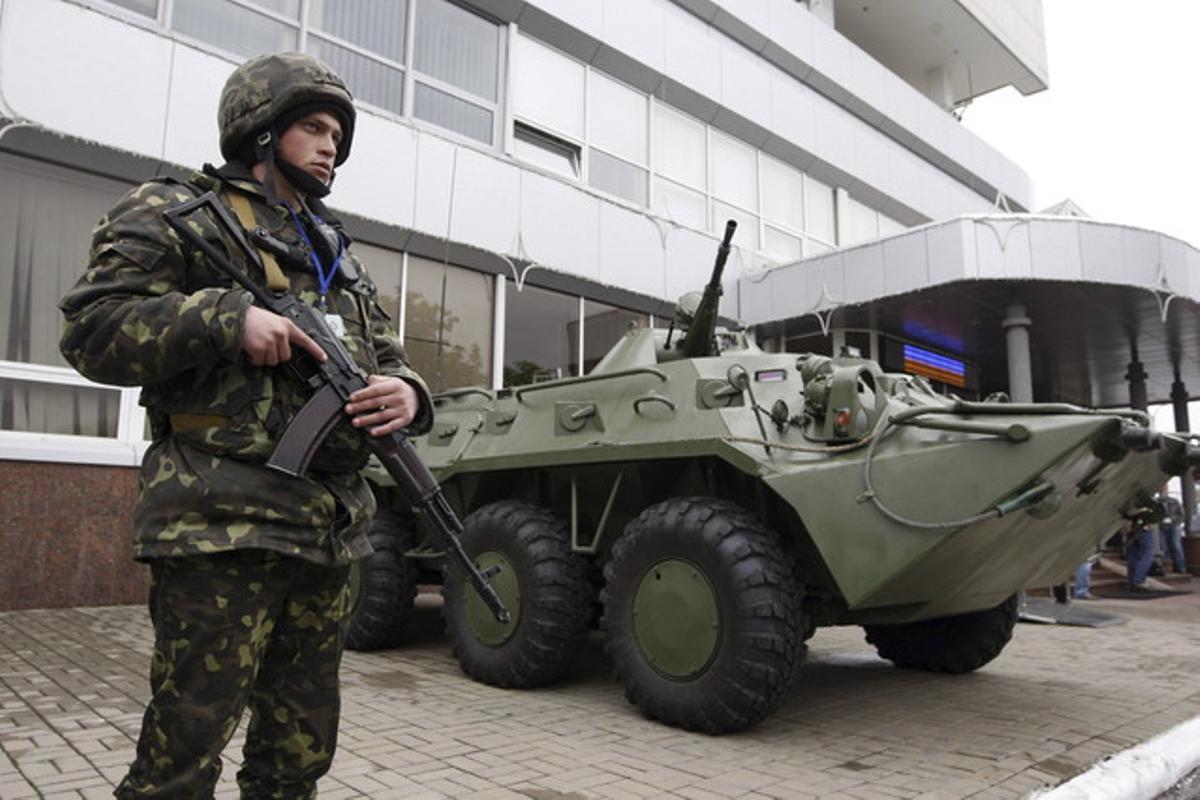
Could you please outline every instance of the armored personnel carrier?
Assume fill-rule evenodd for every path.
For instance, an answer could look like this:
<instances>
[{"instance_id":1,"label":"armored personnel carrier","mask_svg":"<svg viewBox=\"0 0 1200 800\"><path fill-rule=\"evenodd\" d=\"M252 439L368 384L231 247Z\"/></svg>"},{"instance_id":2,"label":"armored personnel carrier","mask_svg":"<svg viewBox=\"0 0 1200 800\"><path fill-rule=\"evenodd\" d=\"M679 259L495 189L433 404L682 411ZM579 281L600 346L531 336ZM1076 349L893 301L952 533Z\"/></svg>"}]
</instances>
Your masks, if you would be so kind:
<instances>
[{"instance_id":1,"label":"armored personnel carrier","mask_svg":"<svg viewBox=\"0 0 1200 800\"><path fill-rule=\"evenodd\" d=\"M766 717L785 699L803 659L806 639L820 626L860 625L881 656L898 666L957 674L977 669L996 657L1012 636L1020 589L1058 583L1118 528L1169 475L1182 473L1197 456L1184 438L1153 432L1141 411L1094 411L1069 405L970 402L937 394L923 378L885 373L871 360L763 352L745 334L716 327L721 275L734 226L729 224L711 279L699 302L683 302L682 326L631 329L588 375L497 391L466 387L437 397L436 425L416 446L464 522L463 545L503 599L512 620L500 623L468 583L448 569L443 588L446 628L461 667L472 679L504 687L534 687L564 678L590 627L600 624L607 653L629 698L647 717L713 734L743 730ZM420 580L439 580L432 541L378 472L373 474L383 509L370 536L377 552L356 571L358 603L349 646L366 649L395 645Z\"/></svg>"}]
</instances>

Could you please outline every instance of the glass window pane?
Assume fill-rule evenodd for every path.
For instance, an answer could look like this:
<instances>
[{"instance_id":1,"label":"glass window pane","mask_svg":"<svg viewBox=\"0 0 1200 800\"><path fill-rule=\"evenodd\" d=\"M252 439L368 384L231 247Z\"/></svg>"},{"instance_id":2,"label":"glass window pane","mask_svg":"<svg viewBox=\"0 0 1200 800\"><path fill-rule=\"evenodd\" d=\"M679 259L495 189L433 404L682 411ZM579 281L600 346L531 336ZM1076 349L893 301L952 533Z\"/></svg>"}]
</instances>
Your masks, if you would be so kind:
<instances>
[{"instance_id":1,"label":"glass window pane","mask_svg":"<svg viewBox=\"0 0 1200 800\"><path fill-rule=\"evenodd\" d=\"M297 19L299 14L300 0L245 0L249 3L290 18Z\"/></svg>"},{"instance_id":2,"label":"glass window pane","mask_svg":"<svg viewBox=\"0 0 1200 800\"><path fill-rule=\"evenodd\" d=\"M588 87L588 123L591 143L609 152L640 165L646 165L648 146L648 97L592 70Z\"/></svg>"},{"instance_id":3,"label":"glass window pane","mask_svg":"<svg viewBox=\"0 0 1200 800\"><path fill-rule=\"evenodd\" d=\"M311 34L306 42L309 52L332 68L348 83L354 98L399 114L402 110L404 76L403 71L321 39Z\"/></svg>"},{"instance_id":4,"label":"glass window pane","mask_svg":"<svg viewBox=\"0 0 1200 800\"><path fill-rule=\"evenodd\" d=\"M847 218L845 227L846 241L838 243L843 246L850 245L876 238L878 234L877 214L873 209L852 198L847 198L846 208Z\"/></svg>"},{"instance_id":5,"label":"glass window pane","mask_svg":"<svg viewBox=\"0 0 1200 800\"><path fill-rule=\"evenodd\" d=\"M265 53L296 50L298 29L224 0L175 0L171 28L179 32L248 58Z\"/></svg>"},{"instance_id":6,"label":"glass window pane","mask_svg":"<svg viewBox=\"0 0 1200 800\"><path fill-rule=\"evenodd\" d=\"M410 255L408 269L405 344L411 363L434 392L459 386L491 386L492 333L494 282L492 276Z\"/></svg>"},{"instance_id":7,"label":"glass window pane","mask_svg":"<svg viewBox=\"0 0 1200 800\"><path fill-rule=\"evenodd\" d=\"M750 210L757 210L756 153L754 149L731 138L713 131L712 136L712 194L725 201Z\"/></svg>"},{"instance_id":8,"label":"glass window pane","mask_svg":"<svg viewBox=\"0 0 1200 800\"><path fill-rule=\"evenodd\" d=\"M648 315L590 300L585 300L584 363L584 373L588 373L608 352L634 324L640 327L647 327L649 323Z\"/></svg>"},{"instance_id":9,"label":"glass window pane","mask_svg":"<svg viewBox=\"0 0 1200 800\"><path fill-rule=\"evenodd\" d=\"M660 103L655 105L655 129L654 170L702 191L706 188L706 130L703 124L684 115L669 109Z\"/></svg>"},{"instance_id":10,"label":"glass window pane","mask_svg":"<svg viewBox=\"0 0 1200 800\"><path fill-rule=\"evenodd\" d=\"M504 386L522 385L576 375L578 367L579 298L528 285L517 291L515 282L507 281L506 304Z\"/></svg>"},{"instance_id":11,"label":"glass window pane","mask_svg":"<svg viewBox=\"0 0 1200 800\"><path fill-rule=\"evenodd\" d=\"M888 236L900 233L908 229L906 226L880 212L878 215L879 227L879 234L882 236Z\"/></svg>"},{"instance_id":12,"label":"glass window pane","mask_svg":"<svg viewBox=\"0 0 1200 800\"><path fill-rule=\"evenodd\" d=\"M352 247L352 251L363 264L378 290L377 303L391 318L391 330L396 333L400 312L399 300L402 266L402 253L356 241Z\"/></svg>"},{"instance_id":13,"label":"glass window pane","mask_svg":"<svg viewBox=\"0 0 1200 800\"><path fill-rule=\"evenodd\" d=\"M665 217L681 224L700 230L706 229L706 197L702 194L688 189L665 179L656 178L654 182L652 208Z\"/></svg>"},{"instance_id":14,"label":"glass window pane","mask_svg":"<svg viewBox=\"0 0 1200 800\"><path fill-rule=\"evenodd\" d=\"M619 196L643 206L647 205L647 174L645 170L592 148L589 152L589 185Z\"/></svg>"},{"instance_id":15,"label":"glass window pane","mask_svg":"<svg viewBox=\"0 0 1200 800\"><path fill-rule=\"evenodd\" d=\"M419 71L459 88L492 101L497 99L500 27L446 0L419 0L416 13L415 66Z\"/></svg>"},{"instance_id":16,"label":"glass window pane","mask_svg":"<svg viewBox=\"0 0 1200 800\"><path fill-rule=\"evenodd\" d=\"M514 127L514 155L520 159L571 178L579 178L580 152L578 147L535 130L518 122Z\"/></svg>"},{"instance_id":17,"label":"glass window pane","mask_svg":"<svg viewBox=\"0 0 1200 800\"><path fill-rule=\"evenodd\" d=\"M80 279L87 264L91 229L129 188L127 184L77 173L17 157L0 155L0 321L0 360L68 367L58 348L62 319L56 308L61 297Z\"/></svg>"},{"instance_id":18,"label":"glass window pane","mask_svg":"<svg viewBox=\"0 0 1200 800\"><path fill-rule=\"evenodd\" d=\"M406 39L407 9L407 0L311 0L308 17L311 26L397 62L403 62ZM358 83L351 81L350 85L357 95L360 90Z\"/></svg>"},{"instance_id":19,"label":"glass window pane","mask_svg":"<svg viewBox=\"0 0 1200 800\"><path fill-rule=\"evenodd\" d=\"M582 64L524 36L517 36L512 57L512 73L511 77L513 109L517 116L539 124L551 131L581 140L584 138L584 86L586 70Z\"/></svg>"},{"instance_id":20,"label":"glass window pane","mask_svg":"<svg viewBox=\"0 0 1200 800\"><path fill-rule=\"evenodd\" d=\"M493 140L493 115L491 111L434 88L418 83L415 88L414 99L414 115L419 118L487 144L491 144Z\"/></svg>"},{"instance_id":21,"label":"glass window pane","mask_svg":"<svg viewBox=\"0 0 1200 800\"><path fill-rule=\"evenodd\" d=\"M836 243L836 232L834 208L834 193L832 188L806 175L804 179L805 191L805 213L806 221L805 230L810 236L814 236L830 244Z\"/></svg>"},{"instance_id":22,"label":"glass window pane","mask_svg":"<svg viewBox=\"0 0 1200 800\"><path fill-rule=\"evenodd\" d=\"M81 387L41 383L0 378L0 430L55 434L96 436L116 438L120 401L120 391L85 386Z\"/></svg>"},{"instance_id":23,"label":"glass window pane","mask_svg":"<svg viewBox=\"0 0 1200 800\"><path fill-rule=\"evenodd\" d=\"M800 259L802 250L800 238L796 236L780 231L769 226L765 226L763 250L780 263L789 263Z\"/></svg>"},{"instance_id":24,"label":"glass window pane","mask_svg":"<svg viewBox=\"0 0 1200 800\"><path fill-rule=\"evenodd\" d=\"M109 2L154 19L157 19L158 4L158 0L109 0Z\"/></svg>"},{"instance_id":25,"label":"glass window pane","mask_svg":"<svg viewBox=\"0 0 1200 800\"><path fill-rule=\"evenodd\" d=\"M761 162L763 188L762 193L764 218L798 231L803 230L804 223L802 198L803 188L803 176L798 170L763 155Z\"/></svg>"},{"instance_id":26,"label":"glass window pane","mask_svg":"<svg viewBox=\"0 0 1200 800\"><path fill-rule=\"evenodd\" d=\"M710 231L719 236L723 236L727 220L733 219L739 223L733 239L733 245L750 250L757 250L759 246L758 217L736 208L727 205L714 200L713 204Z\"/></svg>"},{"instance_id":27,"label":"glass window pane","mask_svg":"<svg viewBox=\"0 0 1200 800\"><path fill-rule=\"evenodd\" d=\"M805 239L804 257L809 258L831 252L835 249L831 246L810 238Z\"/></svg>"}]
</instances>

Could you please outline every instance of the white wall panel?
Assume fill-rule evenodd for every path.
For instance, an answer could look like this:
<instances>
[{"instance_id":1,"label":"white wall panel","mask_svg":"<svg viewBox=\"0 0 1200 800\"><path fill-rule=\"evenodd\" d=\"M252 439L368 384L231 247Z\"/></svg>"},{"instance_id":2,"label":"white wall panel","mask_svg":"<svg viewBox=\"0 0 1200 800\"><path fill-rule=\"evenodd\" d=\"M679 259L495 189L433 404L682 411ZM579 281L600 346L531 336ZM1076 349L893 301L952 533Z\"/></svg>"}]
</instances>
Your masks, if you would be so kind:
<instances>
[{"instance_id":1,"label":"white wall panel","mask_svg":"<svg viewBox=\"0 0 1200 800\"><path fill-rule=\"evenodd\" d=\"M190 47L175 45L172 67L172 83L166 117L166 133L162 157L173 163L196 167L205 162L219 164L224 161L219 149L217 108L220 91L235 65L225 60Z\"/></svg>"},{"instance_id":2,"label":"white wall panel","mask_svg":"<svg viewBox=\"0 0 1200 800\"><path fill-rule=\"evenodd\" d=\"M842 170L852 171L854 163L854 137L856 129L862 123L856 121L849 113L822 98L816 98L813 104L814 150L818 158ZM870 176L865 176L865 182L871 183ZM924 214L926 209L918 209Z\"/></svg>"},{"instance_id":3,"label":"white wall panel","mask_svg":"<svg viewBox=\"0 0 1200 800\"><path fill-rule=\"evenodd\" d=\"M929 262L928 273L930 286L951 281L978 277L978 266L975 249L975 230L973 221L960 219L944 224L935 225L925 228L926 246Z\"/></svg>"},{"instance_id":4,"label":"white wall panel","mask_svg":"<svg viewBox=\"0 0 1200 800\"><path fill-rule=\"evenodd\" d=\"M767 4L767 26L761 30L769 33L770 37L788 52L807 64L813 63L813 28L824 24L816 21L812 14L805 10L798 14L798 4L792 0L770 0Z\"/></svg>"},{"instance_id":5,"label":"white wall panel","mask_svg":"<svg viewBox=\"0 0 1200 800\"><path fill-rule=\"evenodd\" d=\"M715 238L684 228L673 228L668 231L665 259L665 300L676 301L684 292L701 291L707 283L715 259L718 242ZM731 253L724 275L723 282L727 288L737 283L737 277L743 272ZM723 297L722 308L731 315L736 314L736 302L728 310Z\"/></svg>"},{"instance_id":6,"label":"white wall panel","mask_svg":"<svg viewBox=\"0 0 1200 800\"><path fill-rule=\"evenodd\" d=\"M727 38L722 38L720 42L721 92L720 98L723 105L748 119L762 123L770 120L771 112L769 87L770 79L764 62L741 45Z\"/></svg>"},{"instance_id":7,"label":"white wall panel","mask_svg":"<svg viewBox=\"0 0 1200 800\"><path fill-rule=\"evenodd\" d=\"M1079 226L1080 245L1085 280L1116 283L1125 282L1126 267L1123 263L1122 230L1118 227L1114 226L1080 223L1072 223Z\"/></svg>"},{"instance_id":8,"label":"white wall panel","mask_svg":"<svg viewBox=\"0 0 1200 800\"><path fill-rule=\"evenodd\" d=\"M603 32L604 6L602 2L581 2L577 0L528 0L529 5L534 6L563 21L575 28L595 38L602 38Z\"/></svg>"},{"instance_id":9,"label":"white wall panel","mask_svg":"<svg viewBox=\"0 0 1200 800\"><path fill-rule=\"evenodd\" d=\"M883 273L883 249L878 246L861 246L844 251L845 277L845 302L852 303L864 302L882 296L886 289Z\"/></svg>"},{"instance_id":10,"label":"white wall panel","mask_svg":"<svg viewBox=\"0 0 1200 800\"><path fill-rule=\"evenodd\" d=\"M1156 287L1160 285L1160 266L1162 262L1160 242L1164 235L1139 228L1126 227L1122 229L1121 246L1123 283L1137 283L1147 286Z\"/></svg>"},{"instance_id":11,"label":"white wall panel","mask_svg":"<svg viewBox=\"0 0 1200 800\"><path fill-rule=\"evenodd\" d=\"M1032 274L1034 278L1050 280L1080 280L1083 274L1079 241L1078 226L1055 220L1030 220L1030 235L1032 248L1034 255Z\"/></svg>"},{"instance_id":12,"label":"white wall panel","mask_svg":"<svg viewBox=\"0 0 1200 800\"><path fill-rule=\"evenodd\" d=\"M421 132L418 136L416 152L417 159L414 195L416 199L414 214L414 227L419 231L437 236L446 236L451 200L452 175L455 170L455 152L458 146L431 134Z\"/></svg>"},{"instance_id":13,"label":"white wall panel","mask_svg":"<svg viewBox=\"0 0 1200 800\"><path fill-rule=\"evenodd\" d=\"M456 241L468 241L477 246L499 253L516 253L519 204L513 198L519 198L519 167L479 152L473 148L459 147L453 201L453 221L449 236Z\"/></svg>"},{"instance_id":14,"label":"white wall panel","mask_svg":"<svg viewBox=\"0 0 1200 800\"><path fill-rule=\"evenodd\" d=\"M530 171L523 171L520 177L520 204L521 234L524 246L524 255L543 265L594 280L600 275L599 219L601 200L561 181Z\"/></svg>"},{"instance_id":15,"label":"white wall panel","mask_svg":"<svg viewBox=\"0 0 1200 800\"><path fill-rule=\"evenodd\" d=\"M886 239L879 244L882 250L885 291L889 294L898 294L923 288L929 285L928 262L925 237L922 232L917 231Z\"/></svg>"},{"instance_id":16,"label":"white wall panel","mask_svg":"<svg viewBox=\"0 0 1200 800\"><path fill-rule=\"evenodd\" d=\"M620 51L658 72L663 72L665 65L664 0L603 0L603 39Z\"/></svg>"},{"instance_id":17,"label":"white wall panel","mask_svg":"<svg viewBox=\"0 0 1200 800\"><path fill-rule=\"evenodd\" d=\"M602 203L600 213L600 250L598 279L603 283L662 298L665 293L665 267L664 248L658 227L646 216L612 203Z\"/></svg>"},{"instance_id":18,"label":"white wall panel","mask_svg":"<svg viewBox=\"0 0 1200 800\"><path fill-rule=\"evenodd\" d=\"M1032 274L1030 243L1030 233L1027 219L1020 218L999 217L975 220L976 243L980 278L1029 278Z\"/></svg>"},{"instance_id":19,"label":"white wall panel","mask_svg":"<svg viewBox=\"0 0 1200 800\"><path fill-rule=\"evenodd\" d=\"M446 206L439 202L441 195L415 197L418 166L418 142L422 135L412 128L370 113L360 112L357 118L351 157L339 169L333 192L329 199L332 206L389 224L408 228L413 227L416 207L429 203L438 204L440 215L436 221L439 231L445 231ZM448 176L444 182L448 192Z\"/></svg>"},{"instance_id":20,"label":"white wall panel","mask_svg":"<svg viewBox=\"0 0 1200 800\"><path fill-rule=\"evenodd\" d=\"M777 135L808 151L813 150L815 137L814 116L814 101L815 93L780 70L772 68L769 72L771 110L770 119L772 132Z\"/></svg>"},{"instance_id":21,"label":"white wall panel","mask_svg":"<svg viewBox=\"0 0 1200 800\"><path fill-rule=\"evenodd\" d=\"M52 129L87 140L156 158L161 156L169 82L172 42L152 33L71 4L41 0L5 0L4 27L0 34L0 93L17 114Z\"/></svg>"},{"instance_id":22,"label":"white wall panel","mask_svg":"<svg viewBox=\"0 0 1200 800\"><path fill-rule=\"evenodd\" d=\"M1170 291L1176 294L1194 297L1200 287L1200 272L1189 271L1189 256L1196 256L1196 251L1178 239L1165 236L1161 237L1161 256L1163 268L1162 272ZM1200 269L1200 264L1196 264L1194 268Z\"/></svg>"},{"instance_id":23,"label":"white wall panel","mask_svg":"<svg viewBox=\"0 0 1200 800\"><path fill-rule=\"evenodd\" d=\"M721 61L716 55L719 51L721 36L708 25L689 13L671 14L669 23L665 27L664 73L680 83L707 97L716 98L721 96Z\"/></svg>"}]
</instances>

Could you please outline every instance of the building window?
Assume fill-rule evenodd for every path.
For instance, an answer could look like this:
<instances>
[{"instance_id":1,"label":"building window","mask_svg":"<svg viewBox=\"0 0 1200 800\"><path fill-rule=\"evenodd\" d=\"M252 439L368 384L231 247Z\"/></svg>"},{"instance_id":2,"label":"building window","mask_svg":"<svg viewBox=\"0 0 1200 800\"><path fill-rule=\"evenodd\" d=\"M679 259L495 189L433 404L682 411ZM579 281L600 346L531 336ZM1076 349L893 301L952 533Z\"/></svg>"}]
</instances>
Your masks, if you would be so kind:
<instances>
[{"instance_id":1,"label":"building window","mask_svg":"<svg viewBox=\"0 0 1200 800\"><path fill-rule=\"evenodd\" d=\"M416 80L414 92L414 116L487 144L494 142L494 123L498 109L499 67L501 27L446 0L420 0L417 4L414 65Z\"/></svg>"},{"instance_id":2,"label":"building window","mask_svg":"<svg viewBox=\"0 0 1200 800\"><path fill-rule=\"evenodd\" d=\"M643 206L648 205L648 97L592 69L589 73L587 92L588 126L588 184Z\"/></svg>"},{"instance_id":3,"label":"building window","mask_svg":"<svg viewBox=\"0 0 1200 800\"><path fill-rule=\"evenodd\" d=\"M299 40L298 0L251 3L244 0L176 0L173 4L171 27L181 33L218 46L233 53L249 58L263 53L297 50Z\"/></svg>"},{"instance_id":4,"label":"building window","mask_svg":"<svg viewBox=\"0 0 1200 800\"><path fill-rule=\"evenodd\" d=\"M157 19L159 2L156 0L108 0L108 2L152 19Z\"/></svg>"},{"instance_id":5,"label":"building window","mask_svg":"<svg viewBox=\"0 0 1200 800\"><path fill-rule=\"evenodd\" d=\"M526 284L519 291L514 281L506 281L504 364L504 386L516 386L578 375L579 317L579 298Z\"/></svg>"},{"instance_id":6,"label":"building window","mask_svg":"<svg viewBox=\"0 0 1200 800\"><path fill-rule=\"evenodd\" d=\"M328 0L314 0L309 8L308 21L307 51L333 68L351 86L356 98L399 115L403 110L408 13L408 0L361 0L353 4Z\"/></svg>"},{"instance_id":7,"label":"building window","mask_svg":"<svg viewBox=\"0 0 1200 800\"><path fill-rule=\"evenodd\" d=\"M465 386L491 386L492 325L494 302L494 279L489 275L411 255L408 259L407 282L405 288L404 342L412 367L420 373L432 391Z\"/></svg>"},{"instance_id":8,"label":"building window","mask_svg":"<svg viewBox=\"0 0 1200 800\"><path fill-rule=\"evenodd\" d=\"M580 148L576 145L519 122L514 122L513 144L514 155L525 161L571 178L579 178L581 168Z\"/></svg>"}]
</instances>

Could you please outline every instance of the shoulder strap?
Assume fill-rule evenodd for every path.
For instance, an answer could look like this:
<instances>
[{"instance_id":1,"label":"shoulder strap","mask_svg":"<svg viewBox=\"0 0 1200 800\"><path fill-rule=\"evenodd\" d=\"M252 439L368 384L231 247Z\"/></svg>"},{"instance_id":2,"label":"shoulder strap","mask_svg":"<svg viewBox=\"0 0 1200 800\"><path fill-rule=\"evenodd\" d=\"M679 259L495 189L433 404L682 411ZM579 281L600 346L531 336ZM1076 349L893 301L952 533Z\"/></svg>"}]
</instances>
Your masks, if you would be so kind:
<instances>
[{"instance_id":1,"label":"shoulder strap","mask_svg":"<svg viewBox=\"0 0 1200 800\"><path fill-rule=\"evenodd\" d=\"M221 194L227 204L231 207L245 231L249 233L258 227L249 201L245 195L239 192L226 191ZM284 291L289 287L286 277L279 266L273 253L260 248L258 250L266 276L268 289L272 291Z\"/></svg>"}]
</instances>

